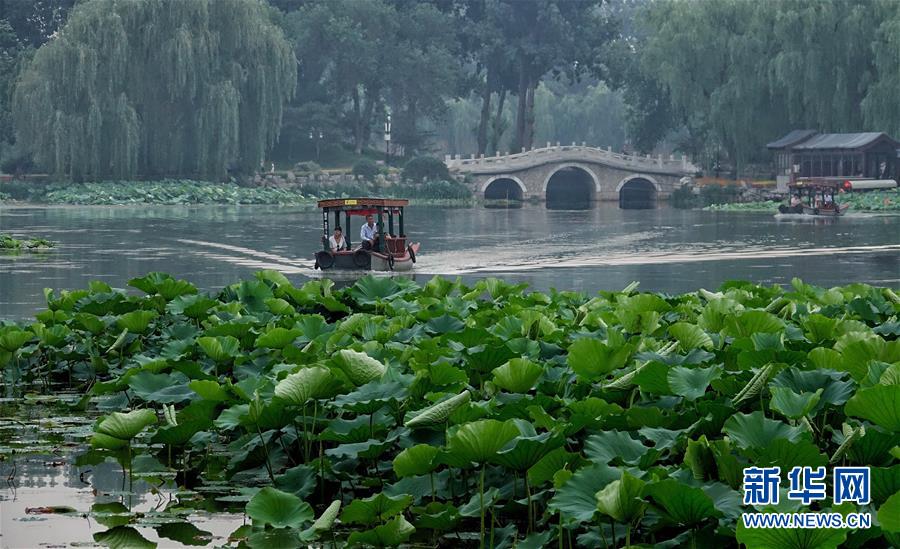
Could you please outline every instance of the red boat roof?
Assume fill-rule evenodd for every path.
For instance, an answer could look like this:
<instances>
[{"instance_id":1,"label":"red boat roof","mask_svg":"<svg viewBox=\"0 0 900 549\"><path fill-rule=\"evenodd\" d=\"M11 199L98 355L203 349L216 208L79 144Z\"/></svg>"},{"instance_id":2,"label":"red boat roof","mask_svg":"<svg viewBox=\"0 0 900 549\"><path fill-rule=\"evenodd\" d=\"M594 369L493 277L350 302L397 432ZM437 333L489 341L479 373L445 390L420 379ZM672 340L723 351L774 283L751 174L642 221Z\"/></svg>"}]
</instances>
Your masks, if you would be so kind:
<instances>
[{"instance_id":1,"label":"red boat roof","mask_svg":"<svg viewBox=\"0 0 900 549\"><path fill-rule=\"evenodd\" d=\"M409 201L405 199L364 198L342 198L334 199L322 200L318 202L318 208L349 210L366 209L374 207L390 207L388 208L408 206Z\"/></svg>"}]
</instances>

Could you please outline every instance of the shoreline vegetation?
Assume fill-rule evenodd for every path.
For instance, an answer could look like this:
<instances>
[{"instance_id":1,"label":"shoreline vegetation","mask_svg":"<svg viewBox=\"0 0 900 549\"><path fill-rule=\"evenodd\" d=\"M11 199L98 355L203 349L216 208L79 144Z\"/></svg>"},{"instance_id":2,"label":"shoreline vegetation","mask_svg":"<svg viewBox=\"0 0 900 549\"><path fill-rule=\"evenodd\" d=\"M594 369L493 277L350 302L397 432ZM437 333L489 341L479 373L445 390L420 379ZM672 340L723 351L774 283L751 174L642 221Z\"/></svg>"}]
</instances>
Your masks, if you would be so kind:
<instances>
[{"instance_id":1,"label":"shoreline vegetation","mask_svg":"<svg viewBox=\"0 0 900 549\"><path fill-rule=\"evenodd\" d=\"M876 191L841 194L836 201L840 203L849 203L851 207L848 213L858 212L869 213L900 213L900 191L896 190L886 191ZM713 204L701 208L706 211L729 212L762 212L777 213L777 208L784 201L762 201L756 202Z\"/></svg>"},{"instance_id":2,"label":"shoreline vegetation","mask_svg":"<svg viewBox=\"0 0 900 549\"><path fill-rule=\"evenodd\" d=\"M0 251L4 252L9 251L38 251L47 250L55 247L55 243L49 240L41 238L25 239L15 239L12 235L0 233Z\"/></svg>"},{"instance_id":3,"label":"shoreline vegetation","mask_svg":"<svg viewBox=\"0 0 900 549\"><path fill-rule=\"evenodd\" d=\"M819 531L829 546L888 545L899 534L900 495L895 494L900 426L900 298L894 290L861 284L825 289L794 279L789 288L728 281L716 291L700 290L677 295L637 292L637 282L618 292L529 292L526 285L488 278L471 285L437 276L422 285L408 279L364 277L345 289L324 278L296 286L276 271L263 271L211 294L161 272L129 280L130 292L93 281L87 289L47 291L47 309L28 322L0 323L0 375L7 388L21 393L85 392L72 414L103 414L81 438L85 462L117 461L127 474L177 475L196 498L213 497L253 520L230 535L253 546L294 546L325 538L353 545L476 546L479 539L511 546L613 546L667 542L667 546L807 547L793 542L808 530L747 530L740 521L742 468L749 466L864 466L872 468L871 502L860 506L821 501L821 512L868 511L875 520L872 529ZM142 519L125 511L108 536ZM184 521L181 505L159 512ZM144 538L128 527L132 547Z\"/></svg>"},{"instance_id":4,"label":"shoreline vegetation","mask_svg":"<svg viewBox=\"0 0 900 549\"><path fill-rule=\"evenodd\" d=\"M38 184L19 182L0 184L0 202L21 203L40 205L102 205L109 206L139 204L170 205L273 205L290 206L315 205L318 200L354 196L380 196L410 199L411 203L422 205L474 205L475 200L468 188L459 182L439 181L417 184L396 184L382 187L364 181L355 185L270 187L241 185L235 182L219 183L178 179L166 179L155 181L122 181Z\"/></svg>"}]
</instances>

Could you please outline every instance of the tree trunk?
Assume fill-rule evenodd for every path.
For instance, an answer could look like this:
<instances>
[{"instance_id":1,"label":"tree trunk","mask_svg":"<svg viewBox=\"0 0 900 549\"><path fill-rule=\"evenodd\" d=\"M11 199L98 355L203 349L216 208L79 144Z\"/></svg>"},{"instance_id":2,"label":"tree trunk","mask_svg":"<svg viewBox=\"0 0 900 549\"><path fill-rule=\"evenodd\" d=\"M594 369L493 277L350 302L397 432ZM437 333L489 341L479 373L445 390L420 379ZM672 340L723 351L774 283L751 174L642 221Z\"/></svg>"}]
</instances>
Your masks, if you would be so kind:
<instances>
[{"instance_id":1,"label":"tree trunk","mask_svg":"<svg viewBox=\"0 0 900 549\"><path fill-rule=\"evenodd\" d=\"M368 144L372 133L371 128L372 118L377 98L379 94L379 90L375 89L366 89L366 101L363 118L361 141L357 155L362 152L362 148Z\"/></svg>"},{"instance_id":2,"label":"tree trunk","mask_svg":"<svg viewBox=\"0 0 900 549\"><path fill-rule=\"evenodd\" d=\"M524 142L526 122L525 122L527 107L527 99L528 81L525 54L520 52L519 57L519 76L517 90L518 99L516 123L516 132L513 144L513 152L521 152Z\"/></svg>"},{"instance_id":3,"label":"tree trunk","mask_svg":"<svg viewBox=\"0 0 900 549\"><path fill-rule=\"evenodd\" d=\"M482 93L482 105L477 136L477 145L478 149L477 153L480 155L485 154L488 140L488 127L490 119L490 108L492 89L492 74L488 68L486 81L484 89Z\"/></svg>"},{"instance_id":4,"label":"tree trunk","mask_svg":"<svg viewBox=\"0 0 900 549\"><path fill-rule=\"evenodd\" d=\"M536 85L532 80L528 85L526 100L525 127L523 138L523 150L529 150L533 147L534 129L535 118L534 111L534 96Z\"/></svg>"},{"instance_id":5,"label":"tree trunk","mask_svg":"<svg viewBox=\"0 0 900 549\"><path fill-rule=\"evenodd\" d=\"M493 118L489 143L488 150L491 154L495 154L499 147L499 143L505 130L503 127L504 120L503 116L505 103L507 92L506 88L499 91L499 97L496 114Z\"/></svg>"},{"instance_id":6,"label":"tree trunk","mask_svg":"<svg viewBox=\"0 0 900 549\"><path fill-rule=\"evenodd\" d=\"M363 127L360 100L361 101L358 87L355 87L352 94L354 122L354 148L357 155L361 154L362 150L362 137Z\"/></svg>"}]
</instances>

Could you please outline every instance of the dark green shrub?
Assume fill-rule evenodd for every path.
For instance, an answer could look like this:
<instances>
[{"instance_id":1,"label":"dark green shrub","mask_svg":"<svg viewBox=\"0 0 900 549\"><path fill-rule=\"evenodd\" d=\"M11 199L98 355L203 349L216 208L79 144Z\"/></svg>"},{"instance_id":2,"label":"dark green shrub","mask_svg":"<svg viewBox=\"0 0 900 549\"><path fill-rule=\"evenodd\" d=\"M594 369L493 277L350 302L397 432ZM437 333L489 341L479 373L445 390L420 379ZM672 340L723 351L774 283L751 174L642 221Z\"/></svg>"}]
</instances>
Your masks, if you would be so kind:
<instances>
[{"instance_id":1,"label":"dark green shrub","mask_svg":"<svg viewBox=\"0 0 900 549\"><path fill-rule=\"evenodd\" d=\"M373 181L379 172L379 168L375 162L368 159L363 159L358 161L353 165L352 172L355 175L367 181Z\"/></svg>"},{"instance_id":2,"label":"dark green shrub","mask_svg":"<svg viewBox=\"0 0 900 549\"><path fill-rule=\"evenodd\" d=\"M407 181L419 182L434 181L449 181L451 177L445 164L440 160L436 158L428 156L420 156L412 159L403 167L402 178Z\"/></svg>"},{"instance_id":3,"label":"dark green shrub","mask_svg":"<svg viewBox=\"0 0 900 549\"><path fill-rule=\"evenodd\" d=\"M699 205L698 196L694 195L692 188L685 185L674 190L671 195L671 204L676 208L688 209L696 207Z\"/></svg>"},{"instance_id":4,"label":"dark green shrub","mask_svg":"<svg viewBox=\"0 0 900 549\"><path fill-rule=\"evenodd\" d=\"M294 164L294 171L303 174L319 174L322 170L321 166L315 162L311 161L302 161Z\"/></svg>"}]
</instances>

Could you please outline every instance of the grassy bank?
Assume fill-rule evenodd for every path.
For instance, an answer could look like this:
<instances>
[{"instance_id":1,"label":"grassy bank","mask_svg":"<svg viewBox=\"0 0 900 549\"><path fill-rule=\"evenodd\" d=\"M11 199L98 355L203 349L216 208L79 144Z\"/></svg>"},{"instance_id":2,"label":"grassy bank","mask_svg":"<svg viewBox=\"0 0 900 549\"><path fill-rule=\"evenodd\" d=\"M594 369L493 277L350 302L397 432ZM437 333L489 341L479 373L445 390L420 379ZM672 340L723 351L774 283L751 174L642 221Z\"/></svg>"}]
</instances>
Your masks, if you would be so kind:
<instances>
[{"instance_id":1,"label":"grassy bank","mask_svg":"<svg viewBox=\"0 0 900 549\"><path fill-rule=\"evenodd\" d=\"M48 249L54 247L54 243L46 239L41 238L33 239L17 239L7 234L0 234L0 251L21 250L35 250Z\"/></svg>"},{"instance_id":2,"label":"grassy bank","mask_svg":"<svg viewBox=\"0 0 900 549\"><path fill-rule=\"evenodd\" d=\"M851 207L850 212L887 212L900 213L900 193L897 189L889 191L878 191L842 194L837 197L838 203L849 203ZM710 211L755 212L777 212L779 202L748 202L746 203L712 204L703 209Z\"/></svg>"},{"instance_id":3,"label":"grassy bank","mask_svg":"<svg viewBox=\"0 0 900 549\"><path fill-rule=\"evenodd\" d=\"M344 290L323 279L296 287L277 272L260 272L253 278L205 295L190 283L157 272L128 282L141 296L94 282L89 289L48 293L48 309L28 324L0 326L0 359L4 382L25 393L59 385L88 394L83 404L107 414L95 423L85 464L117 459L127 471L192 479L191 506L205 508L204 493L233 490L216 504L237 506L253 520L230 535L253 546L296 546L323 539L348 544L477 547L480 539L511 547L633 546L786 548L890 545L900 512L900 383L900 299L894 291L857 284L825 290L795 280L790 290L732 281L718 290L672 295L637 293L634 288L590 297L572 292L528 293L524 286L487 278L471 286L438 277L421 286L406 279L366 277ZM871 466L871 503L834 505L829 496L816 504L822 512L872 512L874 527L867 530L751 530L741 525L743 468L751 465L780 467L783 487L792 466ZM155 515L155 521L183 522L182 505L172 505ZM135 528L127 528L131 546L143 539ZM141 518L124 510L121 518L139 526ZM819 535L815 544L795 541Z\"/></svg>"},{"instance_id":4,"label":"grassy bank","mask_svg":"<svg viewBox=\"0 0 900 549\"><path fill-rule=\"evenodd\" d=\"M420 204L452 204L465 205L472 202L471 193L463 185L453 182L441 182L418 185L398 185L382 188L363 182L355 185L327 186L308 185L303 187L278 188L241 186L234 183L215 183L187 180L163 180L159 181L132 181L56 184L12 183L4 184L1 188L6 197L0 196L0 200L16 200L37 204L106 205L152 204L167 205L214 204L246 204L301 205L314 204L317 200L347 196L384 196L409 198Z\"/></svg>"}]
</instances>

